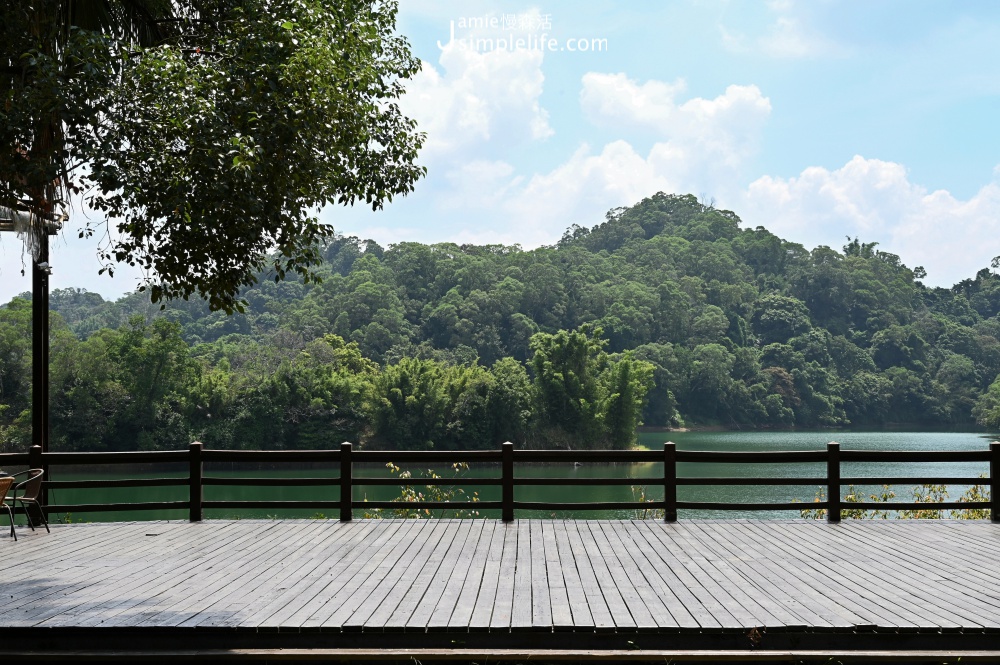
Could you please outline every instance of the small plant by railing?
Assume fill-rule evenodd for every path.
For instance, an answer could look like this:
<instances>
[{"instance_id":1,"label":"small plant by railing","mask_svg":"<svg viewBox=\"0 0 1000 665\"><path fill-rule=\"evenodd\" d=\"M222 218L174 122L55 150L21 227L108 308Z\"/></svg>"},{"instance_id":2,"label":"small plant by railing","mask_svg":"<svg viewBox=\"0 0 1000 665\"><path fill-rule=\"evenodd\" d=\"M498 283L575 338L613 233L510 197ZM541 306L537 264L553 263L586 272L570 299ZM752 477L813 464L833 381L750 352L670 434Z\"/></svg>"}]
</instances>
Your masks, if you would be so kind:
<instances>
[{"instance_id":1,"label":"small plant by railing","mask_svg":"<svg viewBox=\"0 0 1000 665\"><path fill-rule=\"evenodd\" d=\"M912 488L913 502L920 504L928 504L926 508L897 510L893 506L896 493L891 485L885 484L879 493L868 493L867 498L869 503L885 505L883 509L842 508L841 518L854 519L963 519L967 520L990 519L992 514L989 508L961 508L950 510L943 510L939 505L945 503L949 496L947 485L929 483ZM990 504L991 491L980 482L965 491L957 501L961 504L975 505ZM844 504L856 504L865 502L865 495L850 484L843 500ZM801 511L801 517L808 519L824 519L829 511L825 508L804 507ZM826 504L825 493L821 490L817 494L814 504ZM981 475L979 479L985 479L986 475Z\"/></svg>"},{"instance_id":2,"label":"small plant by railing","mask_svg":"<svg viewBox=\"0 0 1000 665\"><path fill-rule=\"evenodd\" d=\"M647 505L646 507L632 511L632 518L639 520L659 520L664 518L664 508L657 508L658 502L654 499L648 498L648 491L646 485L631 485L630 489L633 500Z\"/></svg>"},{"instance_id":3,"label":"small plant by railing","mask_svg":"<svg viewBox=\"0 0 1000 665\"><path fill-rule=\"evenodd\" d=\"M43 452L35 446L26 454L0 454L0 465L48 469L56 465L94 465L181 462L188 466L188 477L102 480L59 480L46 473L45 487L49 490L124 487L188 486L189 498L185 501L45 505L48 513L186 509L191 521L202 521L205 509L289 509L339 512L340 521L351 521L356 510L366 516L460 515L475 516L486 510L498 510L503 521L513 521L516 510L572 511L601 510L632 511L669 522L676 522L679 510L751 511L792 511L837 522L843 517L866 516L884 511L920 517L943 516L946 511L965 511L966 515L1000 521L1000 493L986 490L1000 474L1000 443L992 443L987 451L885 451L841 450L838 443L828 443L826 450L778 452L731 452L679 451L668 441L661 451L567 451L517 450L509 442L492 451L354 451L351 443L343 443L339 450L293 451L204 450L201 443L192 443L186 451L94 453ZM663 500L648 501L645 486L633 491L632 501L553 502L516 500L515 488L529 485L566 486L636 485L633 478L529 478L515 475L515 464L584 463L662 463L663 477L645 480L652 486L662 487ZM811 505L798 502L723 502L678 500L678 486L812 486L824 484L826 493ZM842 477L841 465L846 462L988 462L989 475L977 478L953 477ZM685 462L758 464L825 463L826 477L679 477L678 465ZM205 474L205 462L250 463L306 463L339 469L339 477L224 477ZM243 500L205 500L205 486L317 486L320 498L338 492L337 499L318 498L301 501ZM462 484L500 487L500 501L481 501L477 492L469 495L450 478L447 486L434 470L419 479L402 472L396 464L414 463L426 468L450 463L456 474L462 475L472 463L499 466L499 476L483 478L462 477ZM891 501L896 497L889 486L880 494L862 496L853 489L861 485L911 484L920 490L911 502ZM355 499L356 489L379 486L402 486L402 495L391 501ZM354 464L388 464L390 478L354 477ZM946 485L973 486L957 501L947 501Z\"/></svg>"},{"instance_id":4,"label":"small plant by railing","mask_svg":"<svg viewBox=\"0 0 1000 665\"><path fill-rule=\"evenodd\" d=\"M451 465L453 476L449 479L444 478L431 468L423 472L416 478L434 484L408 484L414 477L411 471L403 470L392 462L387 462L386 467L390 473L401 481L400 496L392 500L399 503L401 507L390 509L378 508L362 511L362 517L366 519L392 517L405 519L432 517L436 515L424 504L433 503L479 502L479 492L473 492L470 497L463 488L455 486L462 480L469 468L468 462L456 462ZM440 509L436 517L470 518L479 516L479 510L457 509L452 510ZM418 490L422 486L424 491Z\"/></svg>"}]
</instances>

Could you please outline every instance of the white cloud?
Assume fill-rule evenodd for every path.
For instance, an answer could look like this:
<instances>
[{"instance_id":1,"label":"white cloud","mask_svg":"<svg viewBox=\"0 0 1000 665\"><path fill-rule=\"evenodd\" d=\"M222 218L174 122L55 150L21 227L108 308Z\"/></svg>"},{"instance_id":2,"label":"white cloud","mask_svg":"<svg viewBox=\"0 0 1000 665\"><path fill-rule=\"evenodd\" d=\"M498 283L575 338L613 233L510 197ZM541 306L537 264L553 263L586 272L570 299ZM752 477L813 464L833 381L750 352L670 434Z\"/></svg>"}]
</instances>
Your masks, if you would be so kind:
<instances>
[{"instance_id":1,"label":"white cloud","mask_svg":"<svg viewBox=\"0 0 1000 665\"><path fill-rule=\"evenodd\" d=\"M764 121L770 112L770 102L756 86L733 85L714 98L684 98L684 82L647 81L641 84L622 74L588 73L581 78L580 107L593 122L619 128L633 128L650 136L654 143L641 151L623 138L595 148L582 142L555 167L542 171L521 170L507 153L491 153L496 143L509 143L498 128L516 126L524 141L541 134L531 131L532 123L547 123L536 105L543 81L540 72L525 84L523 71L534 72L540 66L539 54L492 52L483 54L455 49L442 55L445 76L430 68L425 70L415 92L431 139L438 138L430 175L415 194L398 204L373 226L357 224L354 214L334 220L328 211L324 217L346 232L374 238L389 219L407 220L434 214L437 223L422 234L424 240L482 243L518 243L526 247L553 243L570 224L592 225L600 222L608 209L636 202L659 191L720 194L720 190L740 191L739 171L748 156L754 153ZM515 91L502 81L520 85ZM501 86L492 91L487 83Z\"/></svg>"},{"instance_id":2,"label":"white cloud","mask_svg":"<svg viewBox=\"0 0 1000 665\"><path fill-rule=\"evenodd\" d=\"M659 191L721 194L739 191L738 173L744 161L755 149L763 123L770 111L770 103L755 86L731 86L714 99L694 98L682 101L676 99L683 90L683 82L667 83L652 80L641 85L622 74L587 73L583 78L580 98L583 111L596 123L650 130L659 138L644 156L625 140L614 140L596 152L585 143L553 170L520 179L508 164L478 162L459 168L448 176L456 191L448 201L459 201L488 215L497 214L504 220L502 232L462 232L462 240L497 242L502 238L528 246L551 243L571 224L592 225L601 221L604 212L613 207L632 204Z\"/></svg>"},{"instance_id":3,"label":"white cloud","mask_svg":"<svg viewBox=\"0 0 1000 665\"><path fill-rule=\"evenodd\" d=\"M543 83L538 55L496 52L481 54L467 52L442 54L443 75L432 68L423 73L424 112L438 133L441 166L435 186L419 197L421 209L433 209L441 222L435 229L420 229L420 240L520 244L527 247L553 243L570 224L592 225L601 221L608 208L632 204L658 191L712 195L724 206L735 210L749 226L762 225L780 236L812 247L823 244L839 249L851 235L900 255L909 266L924 265L932 284L948 285L974 274L1000 252L990 240L1000 236L1000 165L992 182L964 201L945 191L932 191L913 181L902 164L857 156L836 170L813 166L790 178L763 176L746 185L741 170L755 153L771 108L770 100L755 85L731 85L714 98L685 98L685 81L637 81L621 73L587 73L581 78L580 108L592 123L649 139L649 147L641 150L622 138L594 148L583 142L556 167L537 172L519 170L514 159L488 152L506 126L524 141L546 133L532 130L533 123L548 129L547 118L538 105ZM411 236L409 227L391 230L396 240ZM793 26L774 24L789 37ZM795 42L786 41L784 48L791 54Z\"/></svg>"},{"instance_id":4,"label":"white cloud","mask_svg":"<svg viewBox=\"0 0 1000 665\"><path fill-rule=\"evenodd\" d=\"M841 168L833 171L820 167L808 167L798 176L786 180L765 175L749 185L748 197L751 208L756 209L757 202L765 202L766 209L773 211L775 202L780 202L780 213L767 227L776 231L796 230L802 219L808 218L811 230L818 231L848 226L861 234L882 230L892 222L885 215L896 216L910 208L920 195L922 190L909 182L904 166L899 164L856 156Z\"/></svg>"},{"instance_id":5,"label":"white cloud","mask_svg":"<svg viewBox=\"0 0 1000 665\"><path fill-rule=\"evenodd\" d=\"M769 29L767 33L759 38L757 42L760 49L766 55L777 58L802 58L833 55L839 55L843 53L843 48L820 34L805 27L799 19L780 15Z\"/></svg>"},{"instance_id":6,"label":"white cloud","mask_svg":"<svg viewBox=\"0 0 1000 665\"><path fill-rule=\"evenodd\" d=\"M825 244L839 250L849 236L879 242L881 248L900 255L908 266L923 265L929 272L927 283L946 286L973 275L1000 252L992 239L1000 236L1000 165L995 173L997 181L986 185L967 200L959 200L945 190L931 191L911 181L903 164L857 156L836 170L810 166L794 178L760 177L743 190L733 185L719 203L738 212L747 227L762 225L783 238L812 247ZM562 164L547 173L540 173L520 182L507 164L485 163L469 168L468 184L482 183L480 199L464 201L465 209L479 211L482 224L468 225L451 238L457 242L521 244L530 247L555 242L570 224L592 225L601 221L604 212L619 205L631 205L658 191L686 193L704 191L685 181L689 166L697 161L668 142L656 144L646 157L640 154L626 141L613 141L596 153L584 144Z\"/></svg>"},{"instance_id":7,"label":"white cloud","mask_svg":"<svg viewBox=\"0 0 1000 665\"><path fill-rule=\"evenodd\" d=\"M672 115L676 113L675 97L686 89L686 84L682 78L673 83L651 80L641 85L629 78L624 73L608 74L589 72L583 76L580 103L585 114L595 123L612 125L623 122L631 126L650 130L662 135Z\"/></svg>"},{"instance_id":8,"label":"white cloud","mask_svg":"<svg viewBox=\"0 0 1000 665\"><path fill-rule=\"evenodd\" d=\"M821 167L806 168L799 176L787 179L765 176L751 183L742 201L734 201L732 206L749 226L762 225L778 235L811 247L823 244L839 249L848 236L857 236L866 242L876 241L886 250L898 254L909 266L923 265L929 272L928 283L950 285L989 265L990 259L1000 252L992 240L1000 235L1000 183L990 182L967 200L958 200L946 190L930 191L910 180L905 167L896 163L856 156L841 168L832 171Z\"/></svg>"},{"instance_id":9,"label":"white cloud","mask_svg":"<svg viewBox=\"0 0 1000 665\"><path fill-rule=\"evenodd\" d=\"M729 85L724 94L710 100L698 96L679 104L675 98L686 90L686 83L682 78L672 83L654 80L641 84L621 73L611 74L589 72L583 76L580 103L586 115L595 123L617 126L621 123L648 130L665 137L696 137L705 135L706 131L755 129L771 110L770 102L756 85Z\"/></svg>"},{"instance_id":10,"label":"white cloud","mask_svg":"<svg viewBox=\"0 0 1000 665\"><path fill-rule=\"evenodd\" d=\"M614 141L595 154L588 145L582 145L563 163L547 173L537 173L528 178L517 175L513 167L503 162L474 162L447 175L455 191L442 198L441 209L448 213L462 212L468 219L446 238L452 242L480 244L492 243L517 244L530 248L555 242L569 225L575 223L590 226L602 221L604 212L619 205L632 204L657 191L673 191L675 183L658 172L654 158L641 156L626 141Z\"/></svg>"},{"instance_id":11,"label":"white cloud","mask_svg":"<svg viewBox=\"0 0 1000 665\"><path fill-rule=\"evenodd\" d=\"M507 195L521 183L523 178L517 175L513 166L503 161L474 160L448 172L445 176L451 190L443 196L441 207L455 209L494 207L503 203Z\"/></svg>"},{"instance_id":12,"label":"white cloud","mask_svg":"<svg viewBox=\"0 0 1000 665\"><path fill-rule=\"evenodd\" d=\"M659 191L719 194L742 191L738 173L747 156L754 153L764 121L770 112L770 102L756 86L729 86L724 93L712 99L698 98L682 99L683 82L666 83L654 80L640 84L621 74L588 73L583 77L580 98L581 107L594 123L636 128L651 134L656 141L642 154L626 140L613 140L596 151L584 142L560 164L545 172L523 174L505 160L484 158L460 160L453 153L443 163L444 177L438 179L433 205L445 217L460 213L469 217L447 237L457 242L516 242L528 247L553 243L570 224L592 225L602 221L605 212L614 207L632 204ZM473 226L467 222L472 216L477 221Z\"/></svg>"},{"instance_id":13,"label":"white cloud","mask_svg":"<svg viewBox=\"0 0 1000 665\"><path fill-rule=\"evenodd\" d=\"M683 81L668 83L653 80L640 84L622 74L603 74L591 72L584 76L580 99L584 112L594 123L647 131L662 140L654 145L649 160L663 173L687 187L702 191L712 183L722 183L723 188L734 185L738 178L740 168L748 156L756 152L763 126L771 110L770 102L755 85L729 85L723 94L711 99L697 97L680 102L676 99L684 89Z\"/></svg>"},{"instance_id":14,"label":"white cloud","mask_svg":"<svg viewBox=\"0 0 1000 665\"><path fill-rule=\"evenodd\" d=\"M538 103L545 82L541 67L543 56L541 51L521 50L496 50L484 52L453 45L442 49L439 62L443 71L424 61L421 71L407 84L407 93L401 101L402 110L417 120L420 129L429 135L423 154L432 157L480 146L498 138L511 143L545 139L554 133L548 121L548 112Z\"/></svg>"},{"instance_id":15,"label":"white cloud","mask_svg":"<svg viewBox=\"0 0 1000 665\"><path fill-rule=\"evenodd\" d=\"M764 31L756 36L751 36L730 30L723 25L719 26L723 46L732 52L739 53L760 53L769 57L781 59L796 59L820 57L841 57L848 54L849 50L846 46L831 39L812 27L807 17L808 11L800 11L796 4L790 0L768 2L768 9L776 15Z\"/></svg>"},{"instance_id":16,"label":"white cloud","mask_svg":"<svg viewBox=\"0 0 1000 665\"><path fill-rule=\"evenodd\" d=\"M567 161L548 173L534 175L519 194L509 200L507 207L519 218L528 222L527 226L544 229L552 236L558 237L569 224L591 225L600 221L605 211L616 206L633 203L657 191L673 189L677 184L667 174L660 172L654 159L641 157L626 141L616 141L606 145L599 154L592 154L588 145L581 146Z\"/></svg>"},{"instance_id":17,"label":"white cloud","mask_svg":"<svg viewBox=\"0 0 1000 665\"><path fill-rule=\"evenodd\" d=\"M748 40L745 34L731 31L725 25L718 25L723 47L730 52L740 54L748 53L752 50L748 44Z\"/></svg>"}]
</instances>

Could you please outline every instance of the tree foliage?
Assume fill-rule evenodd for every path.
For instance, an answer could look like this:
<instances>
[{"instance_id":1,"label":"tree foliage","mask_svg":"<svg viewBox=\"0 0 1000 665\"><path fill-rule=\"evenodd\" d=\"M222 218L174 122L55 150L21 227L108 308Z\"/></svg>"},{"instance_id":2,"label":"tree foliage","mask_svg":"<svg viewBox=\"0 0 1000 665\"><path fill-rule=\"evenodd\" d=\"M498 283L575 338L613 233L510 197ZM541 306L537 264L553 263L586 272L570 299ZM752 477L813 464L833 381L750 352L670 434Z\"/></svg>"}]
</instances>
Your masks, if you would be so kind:
<instances>
[{"instance_id":1,"label":"tree foliage","mask_svg":"<svg viewBox=\"0 0 1000 665\"><path fill-rule=\"evenodd\" d=\"M0 12L0 61L6 97L0 105L0 142L7 148L0 161L0 206L26 211L38 219L52 218L54 208L67 202L66 191L84 189L86 203L107 216L114 230L102 248L103 259L142 267L151 281L151 299L204 296L212 309L240 310L239 291L264 276L280 279L292 272L308 282L321 258L320 247L334 233L314 215L324 205L363 202L377 209L393 196L409 193L424 170L414 163L423 137L395 103L403 92L402 82L420 67L405 39L394 33L396 6L393 0L175 0L33 0L6 4ZM98 231L89 222L81 234Z\"/></svg>"}]
</instances>

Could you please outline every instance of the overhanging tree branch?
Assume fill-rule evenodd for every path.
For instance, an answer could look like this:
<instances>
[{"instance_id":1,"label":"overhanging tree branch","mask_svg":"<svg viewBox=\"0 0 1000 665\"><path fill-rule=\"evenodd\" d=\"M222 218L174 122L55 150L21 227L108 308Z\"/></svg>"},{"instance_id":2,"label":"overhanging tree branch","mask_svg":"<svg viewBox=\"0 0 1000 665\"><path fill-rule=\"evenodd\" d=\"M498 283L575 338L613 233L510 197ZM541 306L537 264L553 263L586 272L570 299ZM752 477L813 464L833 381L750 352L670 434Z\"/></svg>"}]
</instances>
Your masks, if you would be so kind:
<instances>
[{"instance_id":1,"label":"overhanging tree branch","mask_svg":"<svg viewBox=\"0 0 1000 665\"><path fill-rule=\"evenodd\" d=\"M257 270L269 262L277 276L293 273L309 278L319 257L315 247L333 233L308 212L332 201L348 204L363 200L374 208L411 190L424 171L415 161L424 137L392 102L403 93L399 82L419 70L406 40L394 33L396 6L393 0L355 3L347 0L239 0L213 5L210 19L195 0L101 0L88 16L68 12L66 0L37 0L27 12L17 3L0 8L0 61L26 62L0 111L0 145L24 146L29 159L0 151L0 200L27 200L42 213L64 198L69 184L89 188L88 203L114 224L118 238L105 249L101 259L146 266L153 299L203 295L214 309L234 310L242 287L254 283Z\"/></svg>"}]
</instances>

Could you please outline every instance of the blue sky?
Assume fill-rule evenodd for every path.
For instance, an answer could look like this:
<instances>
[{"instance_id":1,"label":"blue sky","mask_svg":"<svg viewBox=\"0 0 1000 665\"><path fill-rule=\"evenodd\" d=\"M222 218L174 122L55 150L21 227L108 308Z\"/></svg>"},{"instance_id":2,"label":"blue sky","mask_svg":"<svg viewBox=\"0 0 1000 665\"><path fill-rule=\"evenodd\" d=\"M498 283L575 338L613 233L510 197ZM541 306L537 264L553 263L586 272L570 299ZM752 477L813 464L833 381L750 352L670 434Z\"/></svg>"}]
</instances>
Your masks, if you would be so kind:
<instances>
[{"instance_id":1,"label":"blue sky","mask_svg":"<svg viewBox=\"0 0 1000 665\"><path fill-rule=\"evenodd\" d=\"M599 224L609 208L631 204L658 191L692 193L738 213L748 226L762 225L783 237L811 247L824 244L839 248L848 234L901 255L905 264L925 266L930 284L947 285L974 274L1000 252L1000 147L1000 3L832 0L617 2L441 2L402 0L398 25L424 63L401 105L429 135L421 160L429 172L414 193L379 210L329 208L320 215L339 232L389 244L407 240L518 243L527 248L555 242L570 224ZM138 276L123 269L113 280L98 277L94 249L68 230L53 248L53 287L80 286L112 298L135 287ZM6 233L0 246L0 301L30 287L19 275L22 257L16 239ZM497 49L498 40L516 39L537 48Z\"/></svg>"}]
</instances>

